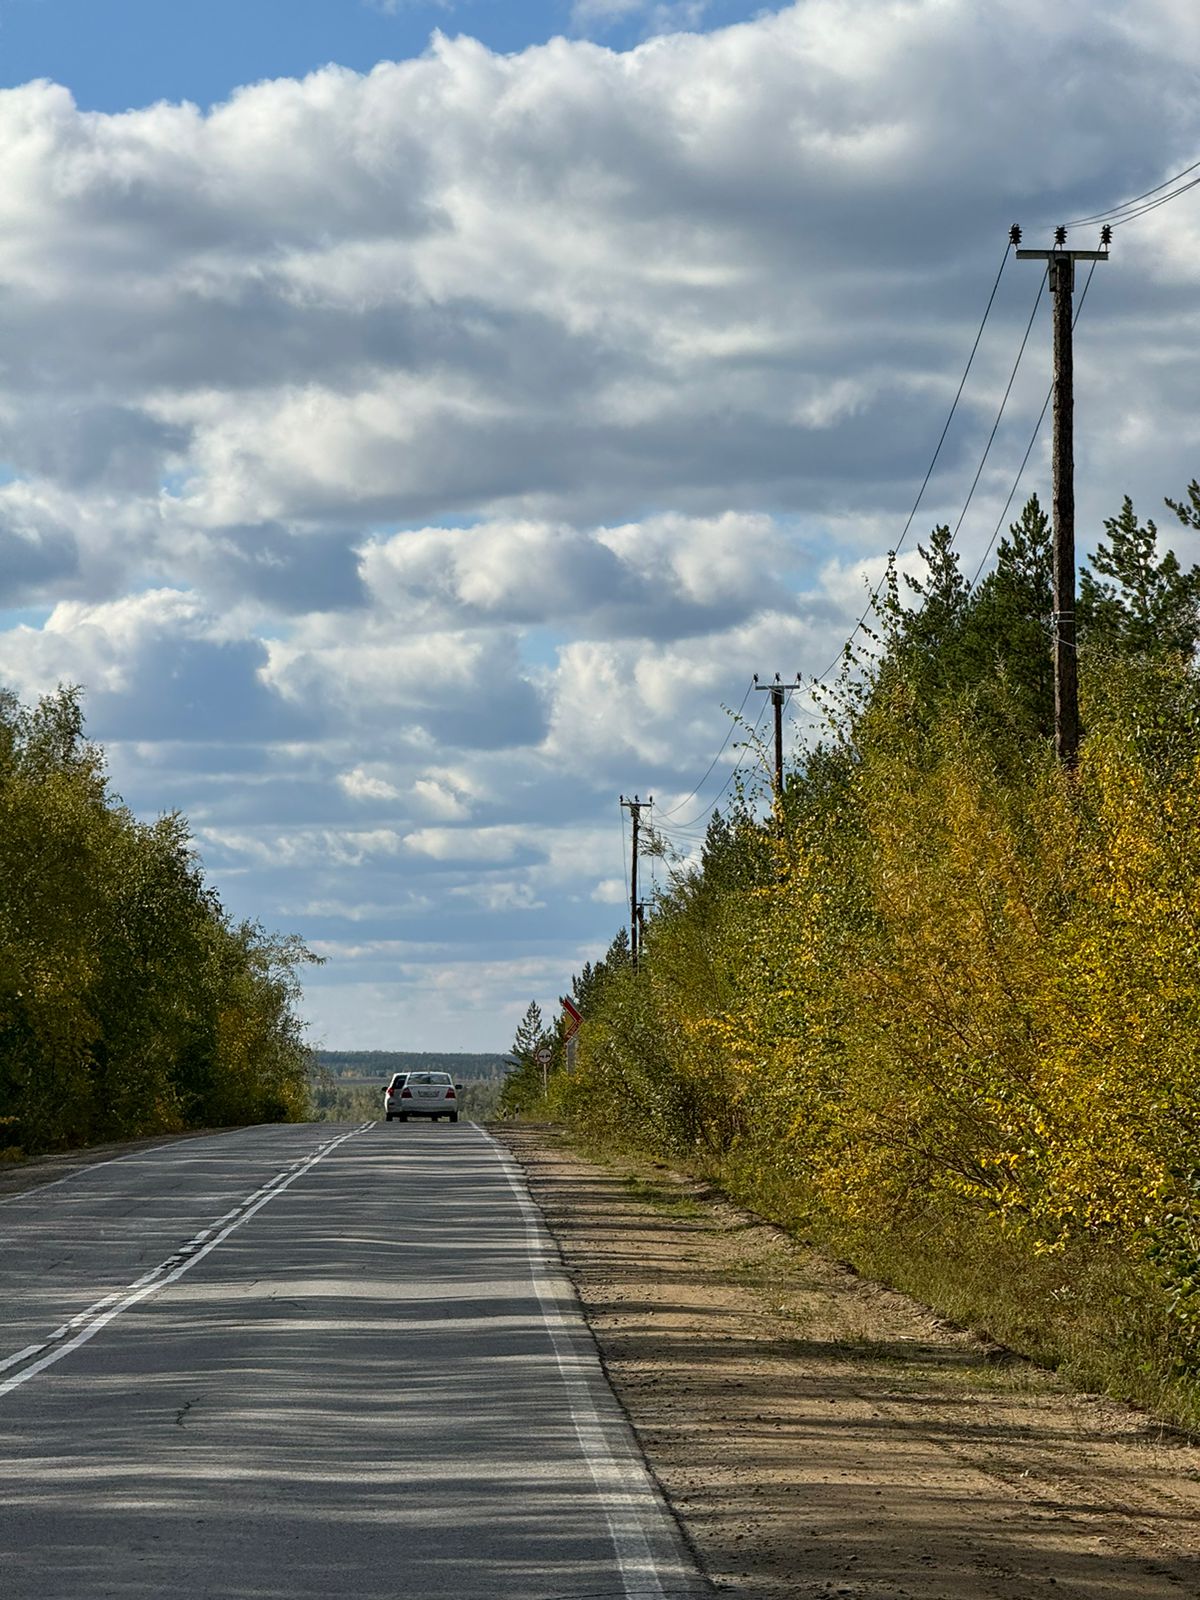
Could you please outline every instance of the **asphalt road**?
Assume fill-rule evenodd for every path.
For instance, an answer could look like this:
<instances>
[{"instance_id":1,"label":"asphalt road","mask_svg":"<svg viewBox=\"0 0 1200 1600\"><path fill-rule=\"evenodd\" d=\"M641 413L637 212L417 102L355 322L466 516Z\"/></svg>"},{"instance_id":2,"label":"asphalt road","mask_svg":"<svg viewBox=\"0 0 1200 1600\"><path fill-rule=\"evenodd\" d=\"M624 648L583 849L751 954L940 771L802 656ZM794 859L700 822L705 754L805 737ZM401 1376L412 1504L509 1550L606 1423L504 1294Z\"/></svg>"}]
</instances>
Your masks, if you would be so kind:
<instances>
[{"instance_id":1,"label":"asphalt road","mask_svg":"<svg viewBox=\"0 0 1200 1600\"><path fill-rule=\"evenodd\" d=\"M0 1591L7 1600L170 1600L173 1596L250 1600L411 1597L415 1600L676 1600L710 1593L687 1556L607 1385L554 1248L510 1158L471 1123L267 1126L146 1149L0 1201Z\"/></svg>"}]
</instances>

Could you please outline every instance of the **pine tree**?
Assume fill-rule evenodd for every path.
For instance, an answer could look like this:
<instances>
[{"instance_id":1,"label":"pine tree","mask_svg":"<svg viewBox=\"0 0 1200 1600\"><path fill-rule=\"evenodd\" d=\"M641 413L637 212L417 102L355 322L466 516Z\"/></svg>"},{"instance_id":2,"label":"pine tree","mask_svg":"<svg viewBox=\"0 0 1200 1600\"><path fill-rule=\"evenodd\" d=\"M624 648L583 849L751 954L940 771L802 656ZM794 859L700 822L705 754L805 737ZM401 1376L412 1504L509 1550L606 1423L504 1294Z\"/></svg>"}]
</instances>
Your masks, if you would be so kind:
<instances>
[{"instance_id":1,"label":"pine tree","mask_svg":"<svg viewBox=\"0 0 1200 1600\"><path fill-rule=\"evenodd\" d=\"M995 567L973 592L961 641L966 679L974 684L1001 677L1006 684L1009 701L1029 728L1046 737L1054 736L1053 664L1050 627L1053 604L1052 581L1052 530L1035 494L999 545Z\"/></svg>"},{"instance_id":2,"label":"pine tree","mask_svg":"<svg viewBox=\"0 0 1200 1600\"><path fill-rule=\"evenodd\" d=\"M944 692L959 687L962 680L961 642L970 596L948 525L941 525L933 529L929 543L918 548L927 570L922 579L905 574L905 582L920 602L912 610L902 610L894 620L897 625L894 648L904 676L911 681L923 703L940 697Z\"/></svg>"},{"instance_id":3,"label":"pine tree","mask_svg":"<svg viewBox=\"0 0 1200 1600\"><path fill-rule=\"evenodd\" d=\"M1158 560L1158 530L1152 519L1140 524L1129 496L1124 497L1121 514L1104 522L1107 538L1089 558L1091 569L1082 571L1079 598L1079 627L1081 644L1120 653L1150 657L1169 654L1192 655L1200 635L1200 566L1184 571L1173 551L1168 550ZM1193 482L1188 506L1167 502L1185 524L1200 526L1200 488Z\"/></svg>"},{"instance_id":4,"label":"pine tree","mask_svg":"<svg viewBox=\"0 0 1200 1600\"><path fill-rule=\"evenodd\" d=\"M906 605L901 596L900 577L894 554L890 554L888 572L875 608L880 632L864 629L871 643L879 652L869 671L869 687L859 707L850 707L851 720L869 719L873 708L889 702L900 684L914 715L926 720L945 699L962 688L966 679L961 642L971 594L962 574L949 527L942 524L933 530L928 544L918 547L926 569L920 578L904 573L904 584L918 598L915 605Z\"/></svg>"},{"instance_id":5,"label":"pine tree","mask_svg":"<svg viewBox=\"0 0 1200 1600\"><path fill-rule=\"evenodd\" d=\"M514 1115L536 1103L542 1092L542 1071L537 1059L538 1051L544 1047L552 1047L552 1037L545 1027L541 1009L535 1000L531 1000L515 1034L508 1058L509 1071L501 1091L499 1104L502 1114Z\"/></svg>"},{"instance_id":6,"label":"pine tree","mask_svg":"<svg viewBox=\"0 0 1200 1600\"><path fill-rule=\"evenodd\" d=\"M510 1054L518 1061L533 1061L547 1036L541 1010L536 1000L531 1000L526 1012L517 1028Z\"/></svg>"},{"instance_id":7,"label":"pine tree","mask_svg":"<svg viewBox=\"0 0 1200 1600\"><path fill-rule=\"evenodd\" d=\"M1182 524L1200 532L1200 482L1193 479L1187 489L1187 503L1173 501L1169 497L1165 501L1166 505L1175 513Z\"/></svg>"}]
</instances>

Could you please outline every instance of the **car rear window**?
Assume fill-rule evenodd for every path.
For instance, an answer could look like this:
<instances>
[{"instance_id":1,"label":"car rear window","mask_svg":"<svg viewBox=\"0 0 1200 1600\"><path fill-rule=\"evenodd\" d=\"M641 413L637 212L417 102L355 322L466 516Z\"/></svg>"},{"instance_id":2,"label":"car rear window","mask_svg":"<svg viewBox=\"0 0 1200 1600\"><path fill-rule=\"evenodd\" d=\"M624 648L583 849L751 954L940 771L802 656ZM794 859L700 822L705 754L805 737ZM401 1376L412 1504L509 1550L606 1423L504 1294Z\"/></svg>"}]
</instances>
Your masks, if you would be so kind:
<instances>
[{"instance_id":1,"label":"car rear window","mask_svg":"<svg viewBox=\"0 0 1200 1600\"><path fill-rule=\"evenodd\" d=\"M452 1081L450 1075L446 1073L430 1072L416 1072L408 1075L409 1082L415 1084L447 1084Z\"/></svg>"}]
</instances>

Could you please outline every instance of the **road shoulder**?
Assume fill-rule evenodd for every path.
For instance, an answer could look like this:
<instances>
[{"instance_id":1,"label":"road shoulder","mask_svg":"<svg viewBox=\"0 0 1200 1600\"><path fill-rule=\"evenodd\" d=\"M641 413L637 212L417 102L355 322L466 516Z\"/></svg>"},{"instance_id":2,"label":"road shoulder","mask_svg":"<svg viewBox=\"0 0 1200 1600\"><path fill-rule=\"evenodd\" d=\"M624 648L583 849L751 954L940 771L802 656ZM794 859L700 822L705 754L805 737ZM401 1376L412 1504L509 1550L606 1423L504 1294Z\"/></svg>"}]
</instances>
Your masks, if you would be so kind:
<instances>
[{"instance_id":1,"label":"road shoulder","mask_svg":"<svg viewBox=\"0 0 1200 1600\"><path fill-rule=\"evenodd\" d=\"M1131 1409L1068 1390L1054 1376L942 1322L916 1303L829 1261L698 1184L651 1163L587 1161L553 1129L507 1124L493 1129L520 1163L558 1245L613 1384L652 1468L707 1574L719 1588L755 1600L837 1595L867 1600L1024 1600L1043 1593L1089 1600L1193 1600L1200 1587L1200 1451Z\"/></svg>"}]
</instances>

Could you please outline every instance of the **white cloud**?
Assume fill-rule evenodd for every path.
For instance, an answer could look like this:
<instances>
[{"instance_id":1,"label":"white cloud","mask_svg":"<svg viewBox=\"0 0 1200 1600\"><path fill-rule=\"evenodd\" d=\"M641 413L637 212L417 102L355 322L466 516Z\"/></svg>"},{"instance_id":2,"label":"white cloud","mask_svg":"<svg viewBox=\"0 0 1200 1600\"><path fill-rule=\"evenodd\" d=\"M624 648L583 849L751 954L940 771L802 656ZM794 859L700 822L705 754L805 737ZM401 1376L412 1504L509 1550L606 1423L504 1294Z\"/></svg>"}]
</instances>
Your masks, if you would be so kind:
<instances>
[{"instance_id":1,"label":"white cloud","mask_svg":"<svg viewBox=\"0 0 1200 1600\"><path fill-rule=\"evenodd\" d=\"M623 879L607 878L598 883L592 891L591 898L596 902L607 905L623 905L629 897L629 891Z\"/></svg>"},{"instance_id":2,"label":"white cloud","mask_svg":"<svg viewBox=\"0 0 1200 1600\"><path fill-rule=\"evenodd\" d=\"M368 9L376 10L387 16L395 16L404 10L417 8L426 9L432 7L448 12L453 11L456 6L456 0L361 0Z\"/></svg>"},{"instance_id":3,"label":"white cloud","mask_svg":"<svg viewBox=\"0 0 1200 1600\"><path fill-rule=\"evenodd\" d=\"M399 791L385 778L373 775L362 766L358 766L343 774L339 774L338 781L345 793L355 800L370 801L386 801L399 799Z\"/></svg>"},{"instance_id":4,"label":"white cloud","mask_svg":"<svg viewBox=\"0 0 1200 1600\"><path fill-rule=\"evenodd\" d=\"M222 858L234 863L263 868L306 868L321 865L330 865L342 868L358 868L380 859L397 856L406 842L394 830L383 828L365 830L343 829L302 829L286 832L265 828L252 832L206 827L198 830L202 841Z\"/></svg>"},{"instance_id":5,"label":"white cloud","mask_svg":"<svg viewBox=\"0 0 1200 1600\"><path fill-rule=\"evenodd\" d=\"M421 59L255 84L210 111L164 104L115 116L80 111L62 88L38 82L0 93L5 183L0 193L0 488L0 677L27 696L80 680L120 788L143 813L179 804L203 823L205 851L237 909L332 938L352 922L358 955L339 952L341 999L324 972L312 1003L359 1042L396 1026L455 1029L442 978L474 994L473 1042L535 981L561 986L577 952L604 947L623 897L615 795L637 787L685 796L713 755L752 672L820 670L833 659L904 522L958 381L1010 220L1038 232L1152 186L1186 163L1200 138L1195 11L1180 0L1071 0L1050 10L1029 0L812 0L714 34L662 34L702 19L702 7L583 0L577 24L661 34L633 52L564 39L505 55L440 35ZM1088 297L1077 342L1080 547L1128 490L1145 513L1197 473L1195 272L1200 208L1190 196L1122 230ZM1037 285L1013 264L905 552L962 505ZM961 542L971 561L983 552L1046 389L1047 343L1039 326ZM393 989L370 973L371 948L420 934L475 954ZM516 963L466 975L502 925ZM1045 489L1045 456L1035 451L1025 485ZM707 795L738 757L731 741Z\"/></svg>"},{"instance_id":6,"label":"white cloud","mask_svg":"<svg viewBox=\"0 0 1200 1600\"><path fill-rule=\"evenodd\" d=\"M585 31L604 28L620 21L642 19L647 35L699 27L710 7L707 0L638 0L575 0L572 9L572 22L578 30Z\"/></svg>"},{"instance_id":7,"label":"white cloud","mask_svg":"<svg viewBox=\"0 0 1200 1600\"><path fill-rule=\"evenodd\" d=\"M403 614L409 624L434 629L452 620L463 624L560 625L576 631L664 636L711 631L717 623L752 613L778 585L781 570L796 558L786 529L767 515L728 513L706 518L668 514L607 528L581 529L563 523L488 521L466 529L426 528L370 542L362 552L362 582L375 603L390 614Z\"/></svg>"},{"instance_id":8,"label":"white cloud","mask_svg":"<svg viewBox=\"0 0 1200 1600\"><path fill-rule=\"evenodd\" d=\"M497 826L481 828L454 828L430 826L414 830L405 837L404 844L411 852L441 861L492 863L509 861L529 844L533 830L523 826Z\"/></svg>"},{"instance_id":9,"label":"white cloud","mask_svg":"<svg viewBox=\"0 0 1200 1600\"><path fill-rule=\"evenodd\" d=\"M446 821L462 821L471 815L474 801L479 793L478 786L470 775L459 769L439 768L429 770L413 783L412 792L419 806L425 813Z\"/></svg>"},{"instance_id":10,"label":"white cloud","mask_svg":"<svg viewBox=\"0 0 1200 1600\"><path fill-rule=\"evenodd\" d=\"M546 902L538 896L529 880L484 880L476 883L457 886L450 892L455 898L468 900L490 912L520 911L529 912L545 909Z\"/></svg>"}]
</instances>

